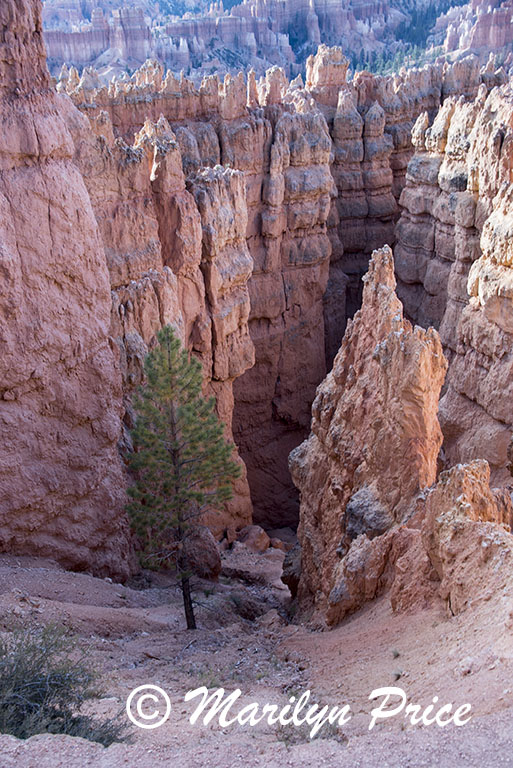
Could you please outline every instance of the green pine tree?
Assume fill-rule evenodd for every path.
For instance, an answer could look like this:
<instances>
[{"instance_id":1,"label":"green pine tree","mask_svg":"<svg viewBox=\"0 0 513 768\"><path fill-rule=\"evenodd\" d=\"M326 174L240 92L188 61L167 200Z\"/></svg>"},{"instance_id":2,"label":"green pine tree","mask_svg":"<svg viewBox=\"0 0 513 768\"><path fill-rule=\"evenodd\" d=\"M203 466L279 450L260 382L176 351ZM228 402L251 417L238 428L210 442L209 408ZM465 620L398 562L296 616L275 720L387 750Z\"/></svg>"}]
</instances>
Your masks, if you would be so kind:
<instances>
[{"instance_id":1,"label":"green pine tree","mask_svg":"<svg viewBox=\"0 0 513 768\"><path fill-rule=\"evenodd\" d=\"M183 349L170 326L166 326L158 334L158 345L147 355L144 366L146 381L133 403L137 418L132 434L134 449L129 462L135 478L135 485L128 490L132 500L127 507L134 531L138 536L146 561L154 567L175 564L181 585L188 629L196 628L190 586L190 576L184 544L193 523L208 509L218 509L232 497L233 481L240 475L240 468L232 458L233 444L224 439L223 428L214 411L214 398L207 399L201 394L202 376L200 363Z\"/></svg>"}]
</instances>

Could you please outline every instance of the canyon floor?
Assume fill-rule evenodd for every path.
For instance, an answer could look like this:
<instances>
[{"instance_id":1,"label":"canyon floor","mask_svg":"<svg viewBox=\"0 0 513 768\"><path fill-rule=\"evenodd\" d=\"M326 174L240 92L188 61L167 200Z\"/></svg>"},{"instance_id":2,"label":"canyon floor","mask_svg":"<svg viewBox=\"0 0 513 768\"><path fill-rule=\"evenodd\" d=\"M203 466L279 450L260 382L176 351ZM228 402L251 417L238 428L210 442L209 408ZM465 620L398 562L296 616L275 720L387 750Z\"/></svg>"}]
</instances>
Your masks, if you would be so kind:
<instances>
[{"instance_id":1,"label":"canyon floor","mask_svg":"<svg viewBox=\"0 0 513 768\"><path fill-rule=\"evenodd\" d=\"M290 618L288 590L279 581L283 554L277 549L258 556L240 549L235 553L225 552L223 574L217 584L202 582L196 592L198 631L185 631L180 596L171 578L150 575L130 587L64 570L50 561L0 556L0 627L3 634L17 623L60 623L77 636L100 672L104 696L92 705L97 715L110 716L123 709L129 692L138 685L153 683L165 689L171 698L172 714L167 723L155 730L130 729L131 741L107 747L67 736L40 735L23 742L5 734L0 736L0 768L81 768L88 765L102 768L166 766L231 768L237 766L452 766L513 766L513 660L507 655L507 638L497 637L492 604L486 602L456 617L448 617L442 604L410 614L394 614L385 595L330 632L319 632L294 623ZM302 728L265 725L221 728L215 718L208 726L188 722L195 704L182 701L186 691L204 685L211 689L242 690L241 702L234 710L252 701L286 704L289 697L310 689L314 701L324 704L351 704L352 720L340 728L326 725L312 742ZM463 727L408 726L400 714L368 731L372 703L367 698L375 687L401 685L411 702L427 706L437 694L441 703L472 704L473 719Z\"/></svg>"}]
</instances>

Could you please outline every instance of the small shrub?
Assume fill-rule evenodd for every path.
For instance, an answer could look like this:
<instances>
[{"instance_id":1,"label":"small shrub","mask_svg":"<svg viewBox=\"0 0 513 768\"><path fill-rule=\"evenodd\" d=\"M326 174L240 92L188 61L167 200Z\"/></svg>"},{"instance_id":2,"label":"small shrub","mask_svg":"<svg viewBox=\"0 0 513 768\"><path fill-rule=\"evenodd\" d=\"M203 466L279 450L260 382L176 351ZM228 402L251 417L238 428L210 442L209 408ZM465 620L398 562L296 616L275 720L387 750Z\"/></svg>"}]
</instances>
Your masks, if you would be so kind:
<instances>
[{"instance_id":1,"label":"small shrub","mask_svg":"<svg viewBox=\"0 0 513 768\"><path fill-rule=\"evenodd\" d=\"M77 648L63 630L53 625L42 628L16 629L7 640L0 639L0 731L24 739L42 732L78 736L107 745L122 740L126 725L117 717L102 722L80 712L85 702L102 694L94 686L97 676L96 672L85 662L84 655L76 661L69 654Z\"/></svg>"}]
</instances>

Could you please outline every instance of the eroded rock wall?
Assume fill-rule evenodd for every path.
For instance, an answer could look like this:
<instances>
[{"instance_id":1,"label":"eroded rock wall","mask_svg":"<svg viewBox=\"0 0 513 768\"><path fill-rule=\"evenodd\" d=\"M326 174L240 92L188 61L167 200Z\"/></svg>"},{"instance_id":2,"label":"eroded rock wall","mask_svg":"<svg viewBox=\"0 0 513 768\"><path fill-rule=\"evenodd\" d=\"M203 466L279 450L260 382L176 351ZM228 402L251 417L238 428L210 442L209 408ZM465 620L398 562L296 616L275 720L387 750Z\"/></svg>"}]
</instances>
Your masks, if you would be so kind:
<instances>
[{"instance_id":1,"label":"eroded rock wall","mask_svg":"<svg viewBox=\"0 0 513 768\"><path fill-rule=\"evenodd\" d=\"M0 270L1 289L0 372L1 391L0 408L0 549L52 557L71 568L86 569L123 578L131 568L128 533L124 514L124 481L117 446L121 431L121 382L116 347L109 342L110 286L101 237L83 179L73 160L74 146L68 126L69 120L88 124L67 98L59 97L50 89L41 30L40 4L23 0L7 0L0 5Z\"/></svg>"},{"instance_id":2,"label":"eroded rock wall","mask_svg":"<svg viewBox=\"0 0 513 768\"><path fill-rule=\"evenodd\" d=\"M396 267L399 280L399 292L409 316L423 325L432 324L438 327L450 360L446 392L441 402L440 417L444 435L444 451L448 465L481 457L489 460L493 482L507 482L510 476L513 418L511 384L512 347L511 300L510 221L512 121L511 89L509 85L494 89L488 95L484 84L473 101L447 99L431 125L426 114L420 117L413 132L416 150L408 169L407 185L400 200L404 208L399 224Z\"/></svg>"},{"instance_id":3,"label":"eroded rock wall","mask_svg":"<svg viewBox=\"0 0 513 768\"><path fill-rule=\"evenodd\" d=\"M145 354L162 326L169 323L175 327L183 343L203 364L205 394L215 394L218 414L225 423L228 437L232 438L233 380L254 364L254 347L248 332L249 296L247 284L253 265L246 243L247 214L244 182L241 172L228 169L208 169L190 176L186 185L180 146L168 122L163 117L156 123L147 120L131 146L121 139L115 140L108 114L102 113L91 119L91 131L80 132L76 124L76 158L89 191L104 243L111 284L112 298L110 332L119 349L123 384L125 429L134 425L130 394L140 382ZM225 528L244 525L251 521L251 503L244 465L241 461L243 474L224 513L209 516L208 522L217 534Z\"/></svg>"},{"instance_id":4,"label":"eroded rock wall","mask_svg":"<svg viewBox=\"0 0 513 768\"><path fill-rule=\"evenodd\" d=\"M245 241L226 242L226 255L244 246L252 258L249 325L257 363L252 367L247 351L250 339L243 336L225 350L223 366L246 373L235 385L234 435L249 471L256 521L263 523L294 524L297 520L297 499L287 468L287 454L307 433L315 388L325 373L323 298L327 282L331 247L326 225L335 188L330 171L331 141L325 119L298 82L291 88L282 71L274 67L258 83L253 76L205 80L198 91L186 80L178 82L156 65L149 64L136 75L133 89L116 84L109 89L99 88L93 73L87 73L78 84L71 72L65 85L75 102L88 115L93 126L111 119L114 133L126 135L148 113L155 119L160 110L174 132L184 173L187 177L187 188L200 208L201 193L194 191L200 180L224 172L220 166L231 169L224 174L244 173L245 193L236 201L232 215L236 217L244 210ZM158 238L170 255L167 261L180 283L191 278L191 263L186 270L179 265L186 229L196 226L193 217L177 216L167 194L157 194ZM210 220L201 220L203 239L201 265L205 277L209 268L206 255L216 237L224 238L216 222L228 210L223 202L209 211ZM112 240L123 241L119 227L112 229L113 209L103 204L101 196L94 205ZM150 231L128 246L133 252L148 251L145 242L156 242ZM138 154L141 150L136 139L129 166L139 167ZM201 322L194 327L198 345L202 345ZM139 96L145 92L154 96L142 102ZM240 292L240 286L233 285L232 296ZM219 323L226 307L219 305ZM137 188L135 178L127 188ZM182 234L172 234L179 224ZM119 148L123 144L120 137L114 144ZM190 236L191 242L199 243L197 236ZM147 221L151 208L141 218Z\"/></svg>"},{"instance_id":5,"label":"eroded rock wall","mask_svg":"<svg viewBox=\"0 0 513 768\"><path fill-rule=\"evenodd\" d=\"M306 86L299 77L290 84L281 69L274 67L257 81L255 74L205 78L198 88L185 78L177 79L156 62L148 62L129 79L115 80L105 87L93 70L86 70L80 79L75 69L64 73L58 85L95 124L107 112L115 135L130 143L147 118L157 124L161 114L168 121L178 143L185 176L194 175L203 167L228 166L244 172L246 185L247 243L254 264L249 286L251 309L249 325L256 352L256 365L235 383L234 435L248 468L256 520L263 524L294 523L297 519L297 499L287 470L286 455L307 435L314 392L340 345L347 317L353 315L361 302L361 280L373 249L393 240L398 210L397 199L404 184L405 169L413 150L409 133L420 110L433 115L443 99L456 90L474 96L483 78L477 60L470 59L450 67L437 65L383 79L364 72L347 82L348 62L340 49L321 45L316 56L308 59ZM166 217L173 223L173 213L161 211L160 238L167 230Z\"/></svg>"},{"instance_id":6,"label":"eroded rock wall","mask_svg":"<svg viewBox=\"0 0 513 768\"><path fill-rule=\"evenodd\" d=\"M408 611L442 603L450 617L492 600L497 620L509 627L511 611L508 586L513 570L513 508L511 488L490 488L490 466L482 458L467 464L459 464L437 476L437 459L443 436L437 418L438 399L447 366L436 330L412 329L395 294L392 252L387 248L374 252L366 278L362 307L349 324L333 369L319 388L312 412L311 437L290 454L291 471L302 496L299 531L300 564L295 560L295 581L300 610L316 625L335 625L376 597L386 594L394 611ZM283 579L290 584L290 567Z\"/></svg>"},{"instance_id":7,"label":"eroded rock wall","mask_svg":"<svg viewBox=\"0 0 513 768\"><path fill-rule=\"evenodd\" d=\"M393 245L396 237L395 227L400 211L398 201L405 184L407 167L414 150L411 135L417 117L425 111L432 120L442 103L454 94L462 94L469 99L474 98L483 83L488 91L494 85L504 82L505 73L491 62L481 69L478 58L470 56L453 64L435 64L384 77L358 71L351 81L347 81L348 62L340 49L320 45L316 56L308 58L306 87L325 116L333 142L333 159L331 168L338 194L331 211L329 225L332 248L328 289L325 298L325 313L327 361L329 366L339 346L345 325L345 317L351 317L361 304L361 278L365 273L372 250L386 243Z\"/></svg>"},{"instance_id":8,"label":"eroded rock wall","mask_svg":"<svg viewBox=\"0 0 513 768\"><path fill-rule=\"evenodd\" d=\"M490 51L506 54L510 53L513 40L512 27L512 19L513 9L511 0L493 0L485 4L480 0L473 0L463 6L451 8L437 19L432 35L434 44L443 44L444 50L452 54L461 56L471 51L486 61Z\"/></svg>"}]
</instances>

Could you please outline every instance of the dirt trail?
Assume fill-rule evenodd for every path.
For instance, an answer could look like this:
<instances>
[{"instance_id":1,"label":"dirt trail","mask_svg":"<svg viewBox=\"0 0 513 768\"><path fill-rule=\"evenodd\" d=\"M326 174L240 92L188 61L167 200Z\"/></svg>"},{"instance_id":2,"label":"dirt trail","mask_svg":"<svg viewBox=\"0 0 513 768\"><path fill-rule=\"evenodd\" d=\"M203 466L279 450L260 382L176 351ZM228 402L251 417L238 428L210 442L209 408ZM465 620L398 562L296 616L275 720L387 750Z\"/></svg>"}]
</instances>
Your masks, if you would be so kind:
<instances>
[{"instance_id":1,"label":"dirt trail","mask_svg":"<svg viewBox=\"0 0 513 768\"><path fill-rule=\"evenodd\" d=\"M0 768L126 768L267 766L402 767L513 766L513 639L494 628L493 605L489 604L449 619L441 606L409 615L393 615L386 597L376 601L331 632L314 632L283 619L288 594L279 583L282 554L274 549L263 555L226 555L225 574L217 585L202 583L197 595L199 628L194 634L183 629L180 596L172 581L160 577L147 589L136 589L65 571L51 562L0 556L0 629L3 633L16 622L61 622L80 637L101 672L106 697L93 705L96 713L111 715L122 709L132 688L150 682L168 691L173 712L167 723L155 730L132 729L132 743L104 747L71 737L40 735L23 742L9 736L0 736ZM338 729L328 725L312 743L304 729L264 724L221 728L216 719L207 726L188 722L195 705L182 701L186 691L201 686L243 691L235 712L249 702L286 704L289 698L311 688L313 700L323 704L351 704L352 720ZM374 688L393 685L403 687L410 701L427 706L436 694L440 702L471 703L473 718L465 727L408 726L400 715L369 731L370 693Z\"/></svg>"}]
</instances>

